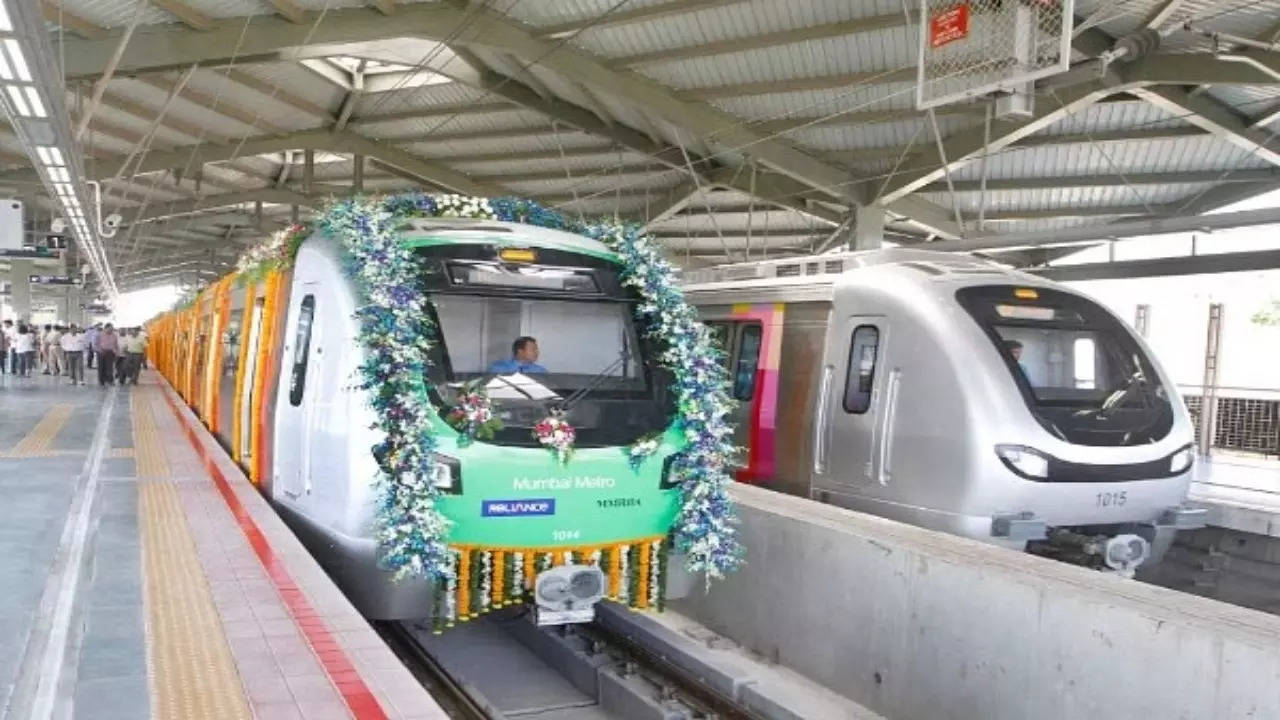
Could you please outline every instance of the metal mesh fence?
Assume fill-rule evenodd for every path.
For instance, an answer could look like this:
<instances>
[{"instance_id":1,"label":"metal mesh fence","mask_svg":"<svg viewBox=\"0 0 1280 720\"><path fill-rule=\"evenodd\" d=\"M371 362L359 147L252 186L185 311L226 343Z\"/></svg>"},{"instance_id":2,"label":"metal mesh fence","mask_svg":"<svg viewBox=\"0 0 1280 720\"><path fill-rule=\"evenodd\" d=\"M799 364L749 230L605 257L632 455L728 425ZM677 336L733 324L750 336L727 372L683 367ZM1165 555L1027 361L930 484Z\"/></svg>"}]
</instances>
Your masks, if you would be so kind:
<instances>
[{"instance_id":1,"label":"metal mesh fence","mask_svg":"<svg viewBox=\"0 0 1280 720\"><path fill-rule=\"evenodd\" d=\"M1217 448L1259 453L1267 455L1280 455L1280 401L1219 396L1217 400L1217 410L1213 446ZM1182 395L1199 437L1202 418L1202 397L1197 395Z\"/></svg>"},{"instance_id":2,"label":"metal mesh fence","mask_svg":"<svg viewBox=\"0 0 1280 720\"><path fill-rule=\"evenodd\" d=\"M956 102L993 92L1017 89L1038 78L1067 70L1069 66L1073 0L920 0L921 18L917 102L920 109Z\"/></svg>"}]
</instances>

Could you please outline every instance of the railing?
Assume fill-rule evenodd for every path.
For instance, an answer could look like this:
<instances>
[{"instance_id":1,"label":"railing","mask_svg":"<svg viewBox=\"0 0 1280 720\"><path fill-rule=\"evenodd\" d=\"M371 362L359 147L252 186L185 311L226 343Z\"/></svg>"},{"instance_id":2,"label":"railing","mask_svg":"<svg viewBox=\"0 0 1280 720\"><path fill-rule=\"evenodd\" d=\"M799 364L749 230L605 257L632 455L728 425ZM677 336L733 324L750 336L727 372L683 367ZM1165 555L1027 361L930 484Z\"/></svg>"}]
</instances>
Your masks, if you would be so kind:
<instances>
[{"instance_id":1,"label":"railing","mask_svg":"<svg viewBox=\"0 0 1280 720\"><path fill-rule=\"evenodd\" d=\"M1265 456L1280 457L1280 389L1225 386L1210 387L1209 396L1215 399L1214 423L1211 448L1259 454ZM1202 437L1203 398L1206 394L1203 385L1179 385L1179 389L1194 423L1197 437Z\"/></svg>"}]
</instances>

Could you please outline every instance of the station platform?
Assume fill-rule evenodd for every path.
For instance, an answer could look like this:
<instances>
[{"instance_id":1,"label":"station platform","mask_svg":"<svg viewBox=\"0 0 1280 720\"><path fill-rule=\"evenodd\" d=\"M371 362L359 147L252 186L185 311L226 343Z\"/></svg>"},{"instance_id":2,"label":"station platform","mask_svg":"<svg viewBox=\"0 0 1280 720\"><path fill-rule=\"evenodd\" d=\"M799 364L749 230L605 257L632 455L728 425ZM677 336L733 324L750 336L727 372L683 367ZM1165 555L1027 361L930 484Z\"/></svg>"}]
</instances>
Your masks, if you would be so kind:
<instances>
[{"instance_id":1,"label":"station platform","mask_svg":"<svg viewBox=\"0 0 1280 720\"><path fill-rule=\"evenodd\" d=\"M1280 539L1280 461L1240 456L1223 455L1198 462L1189 500L1208 511L1208 521L1211 526Z\"/></svg>"},{"instance_id":2,"label":"station platform","mask_svg":"<svg viewBox=\"0 0 1280 720\"><path fill-rule=\"evenodd\" d=\"M338 590L265 501L158 376L147 372L137 387L68 386L64 378L0 376L0 588L0 718L140 719L422 719L448 717Z\"/></svg>"}]
</instances>

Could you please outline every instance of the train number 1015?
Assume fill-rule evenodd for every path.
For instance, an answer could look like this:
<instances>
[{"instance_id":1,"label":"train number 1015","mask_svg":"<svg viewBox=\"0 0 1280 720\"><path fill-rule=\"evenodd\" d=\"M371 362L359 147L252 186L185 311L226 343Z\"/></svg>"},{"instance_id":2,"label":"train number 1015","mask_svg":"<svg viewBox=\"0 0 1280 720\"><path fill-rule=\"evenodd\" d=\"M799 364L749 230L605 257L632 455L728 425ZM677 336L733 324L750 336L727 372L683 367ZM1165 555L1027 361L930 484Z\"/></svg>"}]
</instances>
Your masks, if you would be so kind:
<instances>
[{"instance_id":1,"label":"train number 1015","mask_svg":"<svg viewBox=\"0 0 1280 720\"><path fill-rule=\"evenodd\" d=\"M1117 507L1125 505L1127 499L1125 490L1118 492L1102 492L1096 494L1096 503L1097 507Z\"/></svg>"}]
</instances>

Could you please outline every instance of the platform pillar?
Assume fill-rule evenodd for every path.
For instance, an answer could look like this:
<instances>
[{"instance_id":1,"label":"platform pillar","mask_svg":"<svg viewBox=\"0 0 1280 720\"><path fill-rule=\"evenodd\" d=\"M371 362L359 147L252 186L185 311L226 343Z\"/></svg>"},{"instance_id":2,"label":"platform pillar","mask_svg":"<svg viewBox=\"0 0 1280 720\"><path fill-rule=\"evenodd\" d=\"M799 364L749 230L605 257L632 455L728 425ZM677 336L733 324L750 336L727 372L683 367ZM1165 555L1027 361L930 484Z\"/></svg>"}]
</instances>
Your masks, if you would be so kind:
<instances>
[{"instance_id":1,"label":"platform pillar","mask_svg":"<svg viewBox=\"0 0 1280 720\"><path fill-rule=\"evenodd\" d=\"M30 276L34 269L34 261L30 259L21 259L15 258L10 260L10 284L11 290L10 301L13 312L17 319L29 321L31 316L31 291Z\"/></svg>"},{"instance_id":2,"label":"platform pillar","mask_svg":"<svg viewBox=\"0 0 1280 720\"><path fill-rule=\"evenodd\" d=\"M873 205L857 206L855 212L853 231L848 240L850 250L870 250L879 249L882 245L884 233L885 217L885 211L883 207Z\"/></svg>"}]
</instances>

